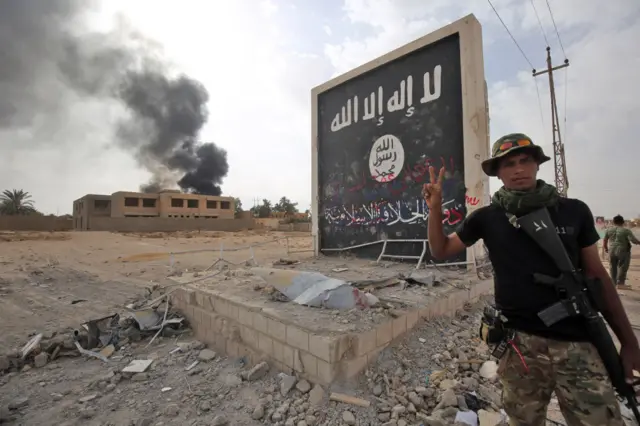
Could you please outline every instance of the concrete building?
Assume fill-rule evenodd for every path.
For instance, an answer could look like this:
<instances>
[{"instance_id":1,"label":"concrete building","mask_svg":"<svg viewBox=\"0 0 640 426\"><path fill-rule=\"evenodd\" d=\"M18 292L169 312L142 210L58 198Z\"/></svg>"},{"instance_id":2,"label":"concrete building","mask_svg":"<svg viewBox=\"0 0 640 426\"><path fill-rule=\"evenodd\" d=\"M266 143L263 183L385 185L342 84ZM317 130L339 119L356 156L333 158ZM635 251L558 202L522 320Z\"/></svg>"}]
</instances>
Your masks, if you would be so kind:
<instances>
[{"instance_id":1,"label":"concrete building","mask_svg":"<svg viewBox=\"0 0 640 426\"><path fill-rule=\"evenodd\" d=\"M157 217L164 218L180 218L233 219L235 212L235 203L233 197L228 197L188 194L173 190L166 190L159 193L144 193L119 191L109 195L88 194L73 202L73 212L74 228L78 230L92 230L91 221L92 217L131 218Z\"/></svg>"},{"instance_id":2,"label":"concrete building","mask_svg":"<svg viewBox=\"0 0 640 426\"><path fill-rule=\"evenodd\" d=\"M88 194L83 197L73 202L73 227L77 230L85 230L89 229L91 217L111 217L111 197L108 195Z\"/></svg>"}]
</instances>

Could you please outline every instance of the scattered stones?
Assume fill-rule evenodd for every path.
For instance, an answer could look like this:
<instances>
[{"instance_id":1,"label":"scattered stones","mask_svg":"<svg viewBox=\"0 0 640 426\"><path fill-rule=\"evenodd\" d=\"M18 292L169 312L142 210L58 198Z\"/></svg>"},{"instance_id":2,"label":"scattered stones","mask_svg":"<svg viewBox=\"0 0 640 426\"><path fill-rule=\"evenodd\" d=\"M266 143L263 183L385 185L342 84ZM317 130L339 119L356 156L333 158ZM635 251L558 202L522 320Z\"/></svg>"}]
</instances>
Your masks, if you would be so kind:
<instances>
[{"instance_id":1,"label":"scattered stones","mask_svg":"<svg viewBox=\"0 0 640 426\"><path fill-rule=\"evenodd\" d=\"M81 403L86 403L91 401L97 398L98 395L96 394L92 394L79 398L79 400L77 400Z\"/></svg>"},{"instance_id":2,"label":"scattered stones","mask_svg":"<svg viewBox=\"0 0 640 426\"><path fill-rule=\"evenodd\" d=\"M312 405L317 406L319 405L323 402L324 398L324 390L321 386L316 384L311 390L309 394L309 403Z\"/></svg>"},{"instance_id":3,"label":"scattered stones","mask_svg":"<svg viewBox=\"0 0 640 426\"><path fill-rule=\"evenodd\" d=\"M382 386L380 384L376 384L373 389L372 392L375 396L379 397L383 392Z\"/></svg>"},{"instance_id":4,"label":"scattered stones","mask_svg":"<svg viewBox=\"0 0 640 426\"><path fill-rule=\"evenodd\" d=\"M246 375L246 381L252 381L259 380L267 374L269 370L269 366L267 362L261 362L253 367Z\"/></svg>"},{"instance_id":5,"label":"scattered stones","mask_svg":"<svg viewBox=\"0 0 640 426\"><path fill-rule=\"evenodd\" d=\"M40 353L34 357L34 363L35 367L40 368L44 367L47 363L49 359L49 354L46 352L42 352Z\"/></svg>"},{"instance_id":6,"label":"scattered stones","mask_svg":"<svg viewBox=\"0 0 640 426\"><path fill-rule=\"evenodd\" d=\"M484 362L479 371L479 373L483 378L491 380L497 377L497 371L498 367L496 362L492 360Z\"/></svg>"},{"instance_id":7,"label":"scattered stones","mask_svg":"<svg viewBox=\"0 0 640 426\"><path fill-rule=\"evenodd\" d=\"M440 404L442 407L446 407L457 406L458 404L458 400L454 390L451 387L444 392L443 393L441 397L442 398Z\"/></svg>"},{"instance_id":8,"label":"scattered stones","mask_svg":"<svg viewBox=\"0 0 640 426\"><path fill-rule=\"evenodd\" d=\"M478 411L479 424L482 426L496 426L501 425L503 421L502 414L497 412L490 412L482 409Z\"/></svg>"},{"instance_id":9,"label":"scattered stones","mask_svg":"<svg viewBox=\"0 0 640 426\"><path fill-rule=\"evenodd\" d=\"M265 413L265 409L264 405L260 404L258 404L253 411L252 415L252 419L256 420L260 420L264 417Z\"/></svg>"},{"instance_id":10,"label":"scattered stones","mask_svg":"<svg viewBox=\"0 0 640 426\"><path fill-rule=\"evenodd\" d=\"M93 418L96 415L97 411L95 408L91 407L84 407L80 410L79 414L81 418L85 419L89 419Z\"/></svg>"},{"instance_id":11,"label":"scattered stones","mask_svg":"<svg viewBox=\"0 0 640 426\"><path fill-rule=\"evenodd\" d=\"M242 383L242 379L236 375L230 374L228 375L227 375L222 378L222 382L228 386L232 387L236 387L241 385Z\"/></svg>"},{"instance_id":12,"label":"scattered stones","mask_svg":"<svg viewBox=\"0 0 640 426\"><path fill-rule=\"evenodd\" d=\"M354 415L354 414L349 411L344 411L342 414L342 418L343 422L347 425L356 425L356 419Z\"/></svg>"},{"instance_id":13,"label":"scattered stones","mask_svg":"<svg viewBox=\"0 0 640 426\"><path fill-rule=\"evenodd\" d=\"M205 362L209 362L215 359L217 355L215 352L209 349L202 349L197 356L198 360Z\"/></svg>"},{"instance_id":14,"label":"scattered stones","mask_svg":"<svg viewBox=\"0 0 640 426\"><path fill-rule=\"evenodd\" d=\"M296 384L298 379L294 376L293 376L286 375L282 377L280 388L281 396L286 397L291 390Z\"/></svg>"},{"instance_id":15,"label":"scattered stones","mask_svg":"<svg viewBox=\"0 0 640 426\"><path fill-rule=\"evenodd\" d=\"M164 415L168 417L175 417L179 415L180 410L177 404L167 404L164 409Z\"/></svg>"},{"instance_id":16,"label":"scattered stones","mask_svg":"<svg viewBox=\"0 0 640 426\"><path fill-rule=\"evenodd\" d=\"M225 426L229 424L229 422L227 418L222 415L218 415L212 420L214 421L210 424L213 426Z\"/></svg>"},{"instance_id":17,"label":"scattered stones","mask_svg":"<svg viewBox=\"0 0 640 426\"><path fill-rule=\"evenodd\" d=\"M24 364L10 365L11 374L0 375L0 387L14 380L29 381L31 401L31 407L24 409L15 404L9 414L19 420L44 404L54 402L64 408L68 424L96 422L104 412L129 412L140 419L117 419L130 426L156 426L174 424L204 425L261 424L276 426L367 425L401 426L426 425L436 426L461 425L455 422L457 412L469 410L477 412L481 419L480 426L495 426L500 420L500 385L495 378L495 363L489 359L488 349L472 340L475 317L435 320L427 327L416 325L415 332L422 333L419 340L415 334L380 352L375 363L357 380L350 381L342 392L372 405L327 401L324 387L293 375L269 374L270 366L265 361L248 368L249 356L227 356L206 348L200 343L176 343L173 338L159 336L155 345L142 351L145 344L128 340L110 356L117 362L107 364L88 358L73 358L78 369L53 369L54 365L65 365L64 352L58 362L45 362L45 368L35 369L24 375L16 373ZM154 359L153 365L144 373L122 373L119 366L137 358ZM40 366L32 354L26 361L33 366ZM197 360L200 364L188 372L184 368ZM380 307L381 315L388 315L388 309ZM129 380L119 384L123 376Z\"/></svg>"},{"instance_id":18,"label":"scattered stones","mask_svg":"<svg viewBox=\"0 0 640 426\"><path fill-rule=\"evenodd\" d=\"M2 355L0 357L0 372L3 372L9 370L11 366L11 361L10 363L9 357Z\"/></svg>"},{"instance_id":19,"label":"scattered stones","mask_svg":"<svg viewBox=\"0 0 640 426\"><path fill-rule=\"evenodd\" d=\"M138 374L134 374L131 378L131 380L136 382L140 382L148 380L149 376L147 373L136 373Z\"/></svg>"},{"instance_id":20,"label":"scattered stones","mask_svg":"<svg viewBox=\"0 0 640 426\"><path fill-rule=\"evenodd\" d=\"M300 380L297 384L295 388L304 394L308 393L311 389L311 386L309 382L305 380Z\"/></svg>"},{"instance_id":21,"label":"scattered stones","mask_svg":"<svg viewBox=\"0 0 640 426\"><path fill-rule=\"evenodd\" d=\"M9 410L18 410L25 407L30 404L29 403L29 398L25 397L20 397L10 402L8 406Z\"/></svg>"}]
</instances>

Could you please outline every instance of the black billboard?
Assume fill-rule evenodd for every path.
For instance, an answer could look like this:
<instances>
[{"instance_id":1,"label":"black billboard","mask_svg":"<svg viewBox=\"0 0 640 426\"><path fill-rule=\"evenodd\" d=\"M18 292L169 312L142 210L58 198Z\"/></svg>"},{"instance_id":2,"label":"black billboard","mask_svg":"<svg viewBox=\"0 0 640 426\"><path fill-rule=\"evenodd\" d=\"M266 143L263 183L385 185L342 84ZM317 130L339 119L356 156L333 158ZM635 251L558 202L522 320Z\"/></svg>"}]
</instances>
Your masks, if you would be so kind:
<instances>
[{"instance_id":1,"label":"black billboard","mask_svg":"<svg viewBox=\"0 0 640 426\"><path fill-rule=\"evenodd\" d=\"M443 187L443 224L447 233L453 231L466 215L464 172L462 99L459 35L456 33L347 81L318 95L318 202L320 249L343 248L386 239L423 240L427 238L426 223L429 211L421 195L422 187L429 179L428 166L446 169ZM422 243L396 243L388 245L387 254L418 256L422 250ZM363 256L377 256L382 248L378 245L357 253ZM456 260L464 260L467 255L461 254Z\"/></svg>"}]
</instances>

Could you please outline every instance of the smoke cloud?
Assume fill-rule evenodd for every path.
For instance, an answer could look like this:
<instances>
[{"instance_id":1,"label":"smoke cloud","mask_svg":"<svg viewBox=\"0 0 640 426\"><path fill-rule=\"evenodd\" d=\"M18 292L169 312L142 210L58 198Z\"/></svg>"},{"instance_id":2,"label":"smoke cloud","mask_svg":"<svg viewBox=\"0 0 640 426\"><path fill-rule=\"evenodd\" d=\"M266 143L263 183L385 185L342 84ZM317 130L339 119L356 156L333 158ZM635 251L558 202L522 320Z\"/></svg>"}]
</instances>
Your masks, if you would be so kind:
<instances>
[{"instance_id":1,"label":"smoke cloud","mask_svg":"<svg viewBox=\"0 0 640 426\"><path fill-rule=\"evenodd\" d=\"M221 195L220 185L228 172L227 152L213 143L199 143L199 134L208 118L206 107L210 95L202 84L184 75L176 76L170 72L170 64L163 60L158 47L123 23L113 33L98 33L87 28L87 13L96 7L96 0L0 0L0 93L0 129L6 131L22 131L38 127L38 117L45 117L62 128L82 124L73 122L74 118L67 113L71 104L81 99L118 104L125 110L125 115L112 123L115 144L132 153L138 163L152 174L151 180L140 189L147 192L179 186L183 191L213 195Z\"/></svg>"}]
</instances>

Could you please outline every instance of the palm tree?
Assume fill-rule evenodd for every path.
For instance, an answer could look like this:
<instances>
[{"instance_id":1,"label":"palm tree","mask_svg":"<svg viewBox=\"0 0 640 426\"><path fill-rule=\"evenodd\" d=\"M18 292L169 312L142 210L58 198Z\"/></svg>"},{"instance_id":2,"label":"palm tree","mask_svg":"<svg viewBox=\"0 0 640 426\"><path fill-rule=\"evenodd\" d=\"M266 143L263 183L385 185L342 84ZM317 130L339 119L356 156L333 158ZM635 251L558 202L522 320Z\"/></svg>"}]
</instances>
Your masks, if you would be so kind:
<instances>
[{"instance_id":1,"label":"palm tree","mask_svg":"<svg viewBox=\"0 0 640 426\"><path fill-rule=\"evenodd\" d=\"M27 191L12 189L14 190L4 190L0 196L0 214L9 215L27 215L37 213L30 195Z\"/></svg>"}]
</instances>

